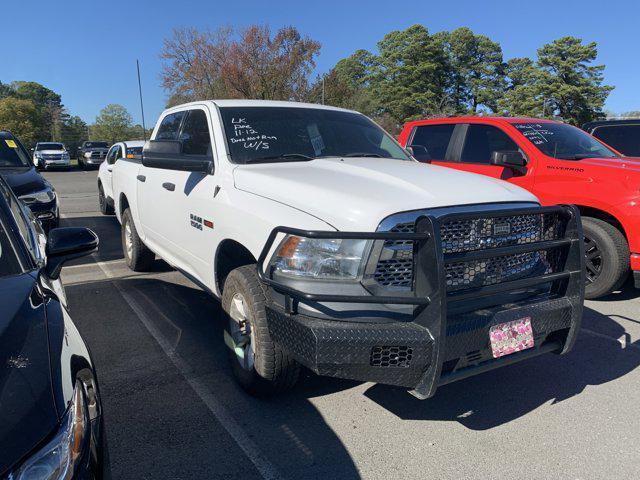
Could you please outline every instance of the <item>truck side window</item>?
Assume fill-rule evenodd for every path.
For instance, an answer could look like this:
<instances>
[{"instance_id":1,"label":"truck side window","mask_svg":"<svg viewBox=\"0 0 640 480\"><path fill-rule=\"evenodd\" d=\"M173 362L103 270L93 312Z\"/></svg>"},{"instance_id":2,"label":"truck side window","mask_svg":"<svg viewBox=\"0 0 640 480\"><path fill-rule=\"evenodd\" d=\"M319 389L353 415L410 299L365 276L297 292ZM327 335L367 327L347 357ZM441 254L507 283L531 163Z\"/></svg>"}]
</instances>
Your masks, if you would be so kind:
<instances>
[{"instance_id":1,"label":"truck side window","mask_svg":"<svg viewBox=\"0 0 640 480\"><path fill-rule=\"evenodd\" d=\"M200 109L189 110L188 115L184 122L179 138L183 143L183 154L190 155L206 155L211 153L211 142L207 119L205 112Z\"/></svg>"},{"instance_id":2,"label":"truck side window","mask_svg":"<svg viewBox=\"0 0 640 480\"><path fill-rule=\"evenodd\" d=\"M490 125L469 125L466 135L463 149L460 161L466 163L490 164L491 158L492 151L518 151L519 147L508 135L498 128Z\"/></svg>"},{"instance_id":3,"label":"truck side window","mask_svg":"<svg viewBox=\"0 0 640 480\"><path fill-rule=\"evenodd\" d=\"M117 152L119 148L119 146L113 146L109 152L108 153L106 159L108 164L112 164L116 162L117 156Z\"/></svg>"},{"instance_id":4,"label":"truck side window","mask_svg":"<svg viewBox=\"0 0 640 480\"><path fill-rule=\"evenodd\" d=\"M155 140L178 140L178 134L181 122L186 112L185 111L181 111L171 114L167 115L162 121L159 127L158 126L158 131L155 137Z\"/></svg>"},{"instance_id":5,"label":"truck side window","mask_svg":"<svg viewBox=\"0 0 640 480\"><path fill-rule=\"evenodd\" d=\"M445 160L447 149L455 128L455 124L444 124L440 125L433 125L417 126L410 145L420 145L425 147L428 151L429 155L432 160Z\"/></svg>"}]
</instances>

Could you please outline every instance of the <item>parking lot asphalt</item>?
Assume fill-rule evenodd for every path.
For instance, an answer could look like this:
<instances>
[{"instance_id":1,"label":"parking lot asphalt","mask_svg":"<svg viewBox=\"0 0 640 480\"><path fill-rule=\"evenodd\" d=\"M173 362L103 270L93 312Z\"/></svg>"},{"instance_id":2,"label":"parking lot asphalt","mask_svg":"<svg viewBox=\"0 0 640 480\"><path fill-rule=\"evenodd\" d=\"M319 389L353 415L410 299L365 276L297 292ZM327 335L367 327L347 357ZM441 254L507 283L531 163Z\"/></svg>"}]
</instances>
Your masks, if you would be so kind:
<instances>
[{"instance_id":1,"label":"parking lot asphalt","mask_svg":"<svg viewBox=\"0 0 640 480\"><path fill-rule=\"evenodd\" d=\"M400 389L367 383L346 381L307 375L290 394L266 401L248 397L234 383L227 365L222 333L220 304L159 259L152 273L138 274L128 270L122 258L119 225L115 217L100 216L96 191L96 172L45 172L60 197L64 226L89 226L100 236L99 252L66 266L62 272L72 316L92 351L99 377L113 477L142 479L223 478L367 478L500 479L525 478L591 479L640 478L640 313L640 293L627 284L623 290L599 301L587 302L582 331L574 350L567 356L546 355L440 388L433 400L419 401Z\"/></svg>"}]
</instances>

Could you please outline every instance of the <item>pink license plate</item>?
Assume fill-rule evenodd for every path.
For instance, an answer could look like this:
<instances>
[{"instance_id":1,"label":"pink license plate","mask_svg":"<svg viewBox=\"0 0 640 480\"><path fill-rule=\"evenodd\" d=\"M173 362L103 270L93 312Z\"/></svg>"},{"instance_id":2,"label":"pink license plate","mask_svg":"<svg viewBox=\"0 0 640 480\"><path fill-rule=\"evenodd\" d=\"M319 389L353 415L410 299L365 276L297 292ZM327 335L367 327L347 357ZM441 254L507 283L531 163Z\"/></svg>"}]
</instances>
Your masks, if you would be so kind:
<instances>
[{"instance_id":1,"label":"pink license plate","mask_svg":"<svg viewBox=\"0 0 640 480\"><path fill-rule=\"evenodd\" d=\"M497 358L534 347L534 340L530 317L525 317L520 319L513 321L496 325L491 328L489 334L493 357Z\"/></svg>"}]
</instances>

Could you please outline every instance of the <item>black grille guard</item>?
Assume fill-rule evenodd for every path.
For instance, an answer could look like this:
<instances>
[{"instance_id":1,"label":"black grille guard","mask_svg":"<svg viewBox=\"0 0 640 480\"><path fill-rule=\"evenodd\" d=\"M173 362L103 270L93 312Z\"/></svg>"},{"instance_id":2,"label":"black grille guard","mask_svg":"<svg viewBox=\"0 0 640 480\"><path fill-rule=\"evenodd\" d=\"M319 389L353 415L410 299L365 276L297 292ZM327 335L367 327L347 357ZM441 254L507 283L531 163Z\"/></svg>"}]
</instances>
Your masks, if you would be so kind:
<instances>
[{"instance_id":1,"label":"black grille guard","mask_svg":"<svg viewBox=\"0 0 640 480\"><path fill-rule=\"evenodd\" d=\"M479 218L478 212L459 212L446 214L441 216L423 215L416 219L414 233L386 232L363 232L311 231L281 226L272 230L257 261L258 276L262 282L285 296L285 311L289 314L297 313L297 302L336 302L382 304L402 304L415 306L413 323L426 329L433 340L433 351L432 360L429 367L412 393L421 398L427 398L433 395L439 384L450 383L441 375L444 358L447 324L447 306L483 297L530 288L538 285L551 284L551 294L568 298L573 307L574 319L564 344L556 345L555 349L565 353L573 347L581 324L584 293L584 248L579 210L573 205L561 205L550 207L533 207L484 211L479 215L483 218L555 213L560 214L566 222L564 238L459 253L443 254L439 225L448 220L462 220ZM278 234L290 234L306 238L380 240L414 240L413 260L414 264L414 276L413 295L393 296L367 295L368 296L315 294L298 290L274 280L271 272L264 272L264 264ZM446 291L445 263L489 257L496 255L531 252L543 249L561 247L567 248L563 271L509 281L492 285L451 292ZM501 363L511 362L508 358Z\"/></svg>"}]
</instances>

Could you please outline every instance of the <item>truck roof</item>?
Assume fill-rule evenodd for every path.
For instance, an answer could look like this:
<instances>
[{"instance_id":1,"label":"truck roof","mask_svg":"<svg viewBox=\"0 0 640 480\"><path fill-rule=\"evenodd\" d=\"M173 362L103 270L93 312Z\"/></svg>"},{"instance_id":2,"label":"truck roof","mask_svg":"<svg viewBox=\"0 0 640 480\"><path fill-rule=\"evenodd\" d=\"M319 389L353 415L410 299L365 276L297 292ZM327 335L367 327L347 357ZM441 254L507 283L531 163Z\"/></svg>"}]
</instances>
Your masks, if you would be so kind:
<instances>
[{"instance_id":1,"label":"truck roof","mask_svg":"<svg viewBox=\"0 0 640 480\"><path fill-rule=\"evenodd\" d=\"M310 108L359 113L352 110L345 109L326 105L289 101L259 100L233 99L219 99L221 100L212 99L208 100L198 101L177 105L167 110L170 110L187 106L205 103L210 103L218 107L278 107L301 108Z\"/></svg>"},{"instance_id":2,"label":"truck roof","mask_svg":"<svg viewBox=\"0 0 640 480\"><path fill-rule=\"evenodd\" d=\"M489 116L479 116L466 116L444 117L424 119L407 122L407 125L420 125L432 123L463 123L468 122L477 123L479 122L486 123L563 123L556 120L528 117L511 117Z\"/></svg>"}]
</instances>

